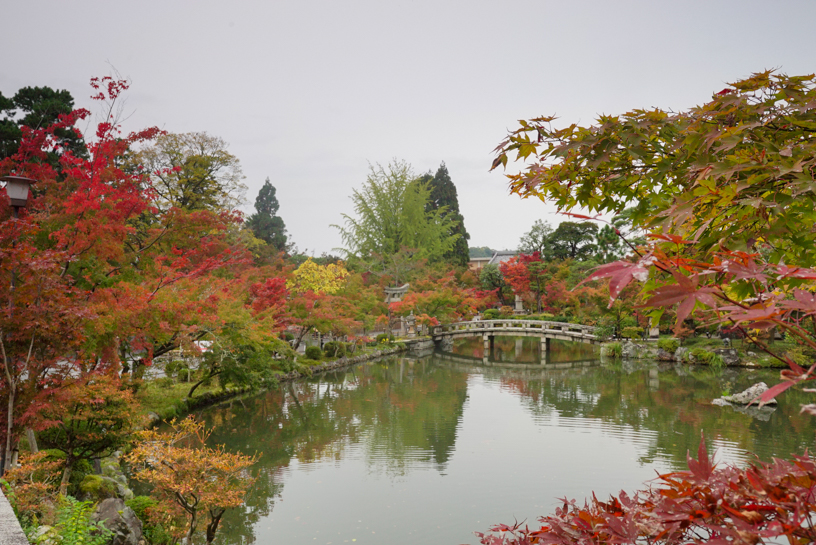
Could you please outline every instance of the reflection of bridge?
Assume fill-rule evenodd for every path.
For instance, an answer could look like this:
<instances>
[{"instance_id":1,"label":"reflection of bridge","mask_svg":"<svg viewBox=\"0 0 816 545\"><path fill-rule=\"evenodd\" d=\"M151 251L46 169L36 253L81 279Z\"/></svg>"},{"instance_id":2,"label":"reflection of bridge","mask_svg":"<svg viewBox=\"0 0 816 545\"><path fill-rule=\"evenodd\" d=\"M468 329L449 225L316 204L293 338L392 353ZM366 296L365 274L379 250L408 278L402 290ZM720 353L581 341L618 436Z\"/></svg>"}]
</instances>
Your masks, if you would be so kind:
<instances>
[{"instance_id":1,"label":"reflection of bridge","mask_svg":"<svg viewBox=\"0 0 816 545\"><path fill-rule=\"evenodd\" d=\"M491 320L460 322L434 327L432 334L434 342L438 345L450 345L454 338L483 336L485 353L493 353L494 336L526 336L539 337L541 341L541 353L545 354L550 345L550 340L557 340L595 344L599 343L603 340L598 336L597 327L557 322L508 319L501 320Z\"/></svg>"},{"instance_id":2,"label":"reflection of bridge","mask_svg":"<svg viewBox=\"0 0 816 545\"><path fill-rule=\"evenodd\" d=\"M452 362L466 367L470 372L483 371L485 366L498 369L512 370L524 373L530 373L537 369L570 369L597 366L600 362L598 358L592 359L586 359L570 361L554 362L550 363L543 357L540 364L536 363L525 363L496 361L486 356L481 358L445 352L435 352L433 355L441 360Z\"/></svg>"}]
</instances>

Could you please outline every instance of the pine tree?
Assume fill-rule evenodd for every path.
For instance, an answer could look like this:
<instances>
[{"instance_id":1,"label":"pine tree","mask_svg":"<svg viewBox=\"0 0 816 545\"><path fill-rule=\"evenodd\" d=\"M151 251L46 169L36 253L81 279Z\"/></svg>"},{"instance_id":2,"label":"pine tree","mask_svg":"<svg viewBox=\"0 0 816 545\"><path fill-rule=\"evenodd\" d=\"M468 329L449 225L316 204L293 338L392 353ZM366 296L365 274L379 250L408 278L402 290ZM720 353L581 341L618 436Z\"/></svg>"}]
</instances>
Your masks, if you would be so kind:
<instances>
[{"instance_id":1,"label":"pine tree","mask_svg":"<svg viewBox=\"0 0 816 545\"><path fill-rule=\"evenodd\" d=\"M34 129L41 129L56 123L60 114L69 114L74 108L74 99L68 90L54 90L49 87L25 87L18 90L13 97L4 97L0 92L0 158L10 157L17 152L22 139L22 126ZM77 157L88 157L84 140L73 131L62 128L55 131L55 137L64 149L68 149ZM47 161L54 167L58 167L58 154L51 152Z\"/></svg>"},{"instance_id":2,"label":"pine tree","mask_svg":"<svg viewBox=\"0 0 816 545\"><path fill-rule=\"evenodd\" d=\"M443 207L447 207L444 215L452 218L452 234L459 235L452 249L446 253L444 257L446 261L459 266L467 266L469 259L468 241L470 237L465 228L463 217L460 212L456 188L451 179L446 166L443 161L433 178L428 174L424 176L423 180L428 181L431 192L428 206L429 210L438 210Z\"/></svg>"},{"instance_id":3,"label":"pine tree","mask_svg":"<svg viewBox=\"0 0 816 545\"><path fill-rule=\"evenodd\" d=\"M253 232L257 238L263 240L278 251L288 251L288 237L284 222L277 214L279 207L279 203L276 197L276 189L267 178L258 195L255 202L256 213L248 217L247 225Z\"/></svg>"}]
</instances>

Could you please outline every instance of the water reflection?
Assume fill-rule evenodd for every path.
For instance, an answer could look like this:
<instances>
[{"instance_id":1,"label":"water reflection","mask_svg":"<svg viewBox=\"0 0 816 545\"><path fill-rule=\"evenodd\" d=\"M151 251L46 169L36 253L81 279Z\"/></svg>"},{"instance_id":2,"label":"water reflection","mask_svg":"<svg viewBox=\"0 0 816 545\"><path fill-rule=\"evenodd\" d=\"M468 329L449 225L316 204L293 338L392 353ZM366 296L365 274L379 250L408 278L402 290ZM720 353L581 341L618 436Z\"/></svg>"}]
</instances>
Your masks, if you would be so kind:
<instances>
[{"instance_id":1,"label":"water reflection","mask_svg":"<svg viewBox=\"0 0 816 545\"><path fill-rule=\"evenodd\" d=\"M594 345L555 340L550 340L550 350L542 349L542 341L537 337L523 337L495 336L491 343L486 344L481 337L462 338L456 340L452 350L442 353L448 356L457 356L481 362L486 365L506 363L525 364L545 364L560 363L584 360L596 361L599 356L599 348Z\"/></svg>"},{"instance_id":2,"label":"water reflection","mask_svg":"<svg viewBox=\"0 0 816 545\"><path fill-rule=\"evenodd\" d=\"M589 358L584 345L555 349L545 365L533 359L538 339L496 339L496 346L511 357L495 358L483 365L480 343L458 342L451 353L417 358L394 358L284 386L279 389L208 409L201 414L216 430L211 440L246 453L259 452L258 481L244 509L230 511L224 521L224 544L280 542L291 543L476 543L471 533L514 518L531 520L556 506L558 497L584 497L594 490L601 495L636 488L659 471L685 467L686 451L695 451L703 429L712 447L721 447L721 459L745 463L754 451L763 459L801 451L814 442L814 419L798 415L798 405L811 400L800 391L786 395L772 414L752 415L709 404L725 391L735 392L759 380L774 383L773 372L727 370L719 373L682 366L604 362Z\"/></svg>"}]
</instances>

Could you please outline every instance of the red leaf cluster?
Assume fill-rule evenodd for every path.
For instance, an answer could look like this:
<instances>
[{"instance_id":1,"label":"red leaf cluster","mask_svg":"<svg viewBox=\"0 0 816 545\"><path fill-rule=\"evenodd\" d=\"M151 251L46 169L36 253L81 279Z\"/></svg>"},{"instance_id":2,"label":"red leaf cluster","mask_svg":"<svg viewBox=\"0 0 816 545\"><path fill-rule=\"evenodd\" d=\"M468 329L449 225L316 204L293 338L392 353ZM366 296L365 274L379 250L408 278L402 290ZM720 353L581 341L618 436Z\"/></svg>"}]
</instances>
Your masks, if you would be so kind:
<instances>
[{"instance_id":1,"label":"red leaf cluster","mask_svg":"<svg viewBox=\"0 0 816 545\"><path fill-rule=\"evenodd\" d=\"M623 492L605 502L600 501L594 496L582 506L564 499L563 504L554 514L540 519L541 527L532 530L519 524L494 526L491 534L476 533L483 545L508 545L602 543L616 544L631 543L672 544L698 543L721 544L751 544L784 539L791 543L810 543L816 539L812 516L816 509L816 462L808 455L796 457L789 461L775 459L772 463L758 462L744 469L733 466L716 467L708 456L704 441L701 441L697 459L688 456L689 470L660 475L652 486L631 496Z\"/></svg>"}]
</instances>

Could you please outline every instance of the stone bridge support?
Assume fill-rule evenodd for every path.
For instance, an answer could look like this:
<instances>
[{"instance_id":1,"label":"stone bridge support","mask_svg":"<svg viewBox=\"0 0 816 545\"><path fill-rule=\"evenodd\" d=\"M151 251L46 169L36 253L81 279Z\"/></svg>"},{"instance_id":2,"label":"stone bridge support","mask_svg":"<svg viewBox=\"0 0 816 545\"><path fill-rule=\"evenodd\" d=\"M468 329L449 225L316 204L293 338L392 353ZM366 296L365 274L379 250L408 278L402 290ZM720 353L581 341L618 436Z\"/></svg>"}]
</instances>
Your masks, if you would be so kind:
<instances>
[{"instance_id":1,"label":"stone bridge support","mask_svg":"<svg viewBox=\"0 0 816 545\"><path fill-rule=\"evenodd\" d=\"M439 339L435 340L436 346L443 351L448 352L452 352L454 344L454 340L452 336L444 336Z\"/></svg>"},{"instance_id":2,"label":"stone bridge support","mask_svg":"<svg viewBox=\"0 0 816 545\"><path fill-rule=\"evenodd\" d=\"M493 356L492 355L494 352L494 336L487 334L483 334L484 354Z\"/></svg>"}]
</instances>

